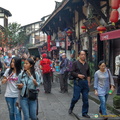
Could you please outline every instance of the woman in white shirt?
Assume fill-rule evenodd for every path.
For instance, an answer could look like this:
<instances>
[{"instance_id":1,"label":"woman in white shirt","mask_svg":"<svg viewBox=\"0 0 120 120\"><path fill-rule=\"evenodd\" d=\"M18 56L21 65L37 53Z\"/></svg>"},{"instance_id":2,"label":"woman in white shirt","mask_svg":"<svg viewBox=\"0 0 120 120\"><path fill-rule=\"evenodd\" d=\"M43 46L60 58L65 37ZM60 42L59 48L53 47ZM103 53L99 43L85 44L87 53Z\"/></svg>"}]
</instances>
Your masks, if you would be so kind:
<instances>
[{"instance_id":1,"label":"woman in white shirt","mask_svg":"<svg viewBox=\"0 0 120 120\"><path fill-rule=\"evenodd\" d=\"M5 100L6 100L9 112L9 116L10 120L21 120L21 115L19 110L16 105L17 97L18 99L19 89L18 91L17 86L18 76L21 71L21 58L16 57L12 58L10 65L10 68L6 69L6 70L3 76L5 77L3 78L2 83L4 84L6 83L7 84L6 89L5 96Z\"/></svg>"}]
</instances>

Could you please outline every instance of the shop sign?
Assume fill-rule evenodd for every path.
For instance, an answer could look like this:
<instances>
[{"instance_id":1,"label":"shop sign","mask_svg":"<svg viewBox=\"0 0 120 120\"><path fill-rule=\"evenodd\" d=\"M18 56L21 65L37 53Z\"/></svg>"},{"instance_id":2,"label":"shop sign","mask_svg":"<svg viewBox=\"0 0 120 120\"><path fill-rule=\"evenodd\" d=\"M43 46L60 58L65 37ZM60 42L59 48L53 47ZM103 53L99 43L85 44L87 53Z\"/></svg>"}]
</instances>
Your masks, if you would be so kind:
<instances>
[{"instance_id":1,"label":"shop sign","mask_svg":"<svg viewBox=\"0 0 120 120\"><path fill-rule=\"evenodd\" d=\"M92 18L83 23L86 27L89 32L92 33L90 32L95 32L97 28L100 24L97 19L98 18Z\"/></svg>"},{"instance_id":2,"label":"shop sign","mask_svg":"<svg viewBox=\"0 0 120 120\"><path fill-rule=\"evenodd\" d=\"M108 32L104 33L101 33L100 36L100 40L102 41L107 40L120 38L120 30L116 30Z\"/></svg>"},{"instance_id":3,"label":"shop sign","mask_svg":"<svg viewBox=\"0 0 120 120\"><path fill-rule=\"evenodd\" d=\"M65 40L65 32L63 31L64 32L60 31L58 33L58 39L61 40Z\"/></svg>"}]
</instances>

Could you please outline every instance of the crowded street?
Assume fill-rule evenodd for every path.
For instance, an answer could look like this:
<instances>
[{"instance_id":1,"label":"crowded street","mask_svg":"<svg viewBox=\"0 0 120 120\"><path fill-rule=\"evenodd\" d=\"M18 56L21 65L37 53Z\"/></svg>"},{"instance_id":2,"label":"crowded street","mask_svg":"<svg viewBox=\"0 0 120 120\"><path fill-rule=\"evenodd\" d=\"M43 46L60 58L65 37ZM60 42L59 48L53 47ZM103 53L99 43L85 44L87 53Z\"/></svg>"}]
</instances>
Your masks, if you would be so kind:
<instances>
[{"instance_id":1,"label":"crowded street","mask_svg":"<svg viewBox=\"0 0 120 120\"><path fill-rule=\"evenodd\" d=\"M38 114L39 112L38 116L39 120L88 120L88 119L87 118L83 118L81 114L82 100L81 98L78 103L77 102L76 106L74 110L74 113L71 115L68 114L68 110L71 98L73 93L72 91L72 87L70 85L69 88L69 92L64 94L61 94L59 91L59 83L55 81L52 84L52 90L51 94L45 94L43 89L43 85L40 86L40 90L38 100L39 98L38 104L39 102L39 107ZM4 97L5 87L7 86L2 85L2 94L0 94L0 113L0 120L9 120L8 112L6 103ZM89 115L92 117L89 120L103 120L103 118L99 116L98 109L97 109L99 105L93 101L89 99L90 108L89 113ZM109 111L108 112L108 113L110 116L109 120L119 120L119 117L116 117L115 114L114 114ZM96 117L95 119L95 115L98 115L97 119Z\"/></svg>"},{"instance_id":2,"label":"crowded street","mask_svg":"<svg viewBox=\"0 0 120 120\"><path fill-rule=\"evenodd\" d=\"M2 0L0 8L0 120L120 120L120 0L44 0L34 0L36 1L22 0L18 1L14 0Z\"/></svg>"}]
</instances>

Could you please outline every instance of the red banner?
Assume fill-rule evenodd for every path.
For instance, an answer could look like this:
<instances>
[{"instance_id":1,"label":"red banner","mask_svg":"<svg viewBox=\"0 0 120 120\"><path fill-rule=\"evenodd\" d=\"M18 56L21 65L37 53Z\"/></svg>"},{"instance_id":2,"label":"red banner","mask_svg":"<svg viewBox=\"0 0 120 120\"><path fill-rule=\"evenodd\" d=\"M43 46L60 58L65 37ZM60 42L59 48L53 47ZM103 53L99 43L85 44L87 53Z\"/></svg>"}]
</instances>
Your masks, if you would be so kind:
<instances>
[{"instance_id":1,"label":"red banner","mask_svg":"<svg viewBox=\"0 0 120 120\"><path fill-rule=\"evenodd\" d=\"M50 47L51 37L49 34L47 37L47 43L48 51L50 51Z\"/></svg>"},{"instance_id":2,"label":"red banner","mask_svg":"<svg viewBox=\"0 0 120 120\"><path fill-rule=\"evenodd\" d=\"M100 40L102 41L107 40L120 38L120 30L116 30L108 32L104 33L101 33L100 36Z\"/></svg>"}]
</instances>

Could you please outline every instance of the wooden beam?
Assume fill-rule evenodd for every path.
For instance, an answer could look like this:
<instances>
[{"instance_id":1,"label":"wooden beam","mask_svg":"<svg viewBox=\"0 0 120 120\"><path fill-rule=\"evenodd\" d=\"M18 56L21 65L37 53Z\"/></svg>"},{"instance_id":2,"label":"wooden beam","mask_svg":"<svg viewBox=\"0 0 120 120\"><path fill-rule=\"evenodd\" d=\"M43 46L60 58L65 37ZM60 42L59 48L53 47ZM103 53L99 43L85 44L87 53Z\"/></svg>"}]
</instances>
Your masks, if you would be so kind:
<instances>
[{"instance_id":1,"label":"wooden beam","mask_svg":"<svg viewBox=\"0 0 120 120\"><path fill-rule=\"evenodd\" d=\"M83 12L82 6L77 8L76 7L76 11L79 13L80 19L80 20L83 19L87 20L87 16L85 16L85 14Z\"/></svg>"},{"instance_id":2,"label":"wooden beam","mask_svg":"<svg viewBox=\"0 0 120 120\"><path fill-rule=\"evenodd\" d=\"M100 8L96 3L94 0L88 0L89 3L93 6L96 11L103 19L107 24L108 22L107 17L104 15ZM98 1L97 0L97 2L98 2Z\"/></svg>"},{"instance_id":3,"label":"wooden beam","mask_svg":"<svg viewBox=\"0 0 120 120\"><path fill-rule=\"evenodd\" d=\"M99 8L101 9L107 6L107 2L106 4L103 5Z\"/></svg>"},{"instance_id":4,"label":"wooden beam","mask_svg":"<svg viewBox=\"0 0 120 120\"><path fill-rule=\"evenodd\" d=\"M109 21L110 16L109 12L110 8L109 4L109 0L106 0L107 7L106 11L107 15L107 21Z\"/></svg>"}]
</instances>

